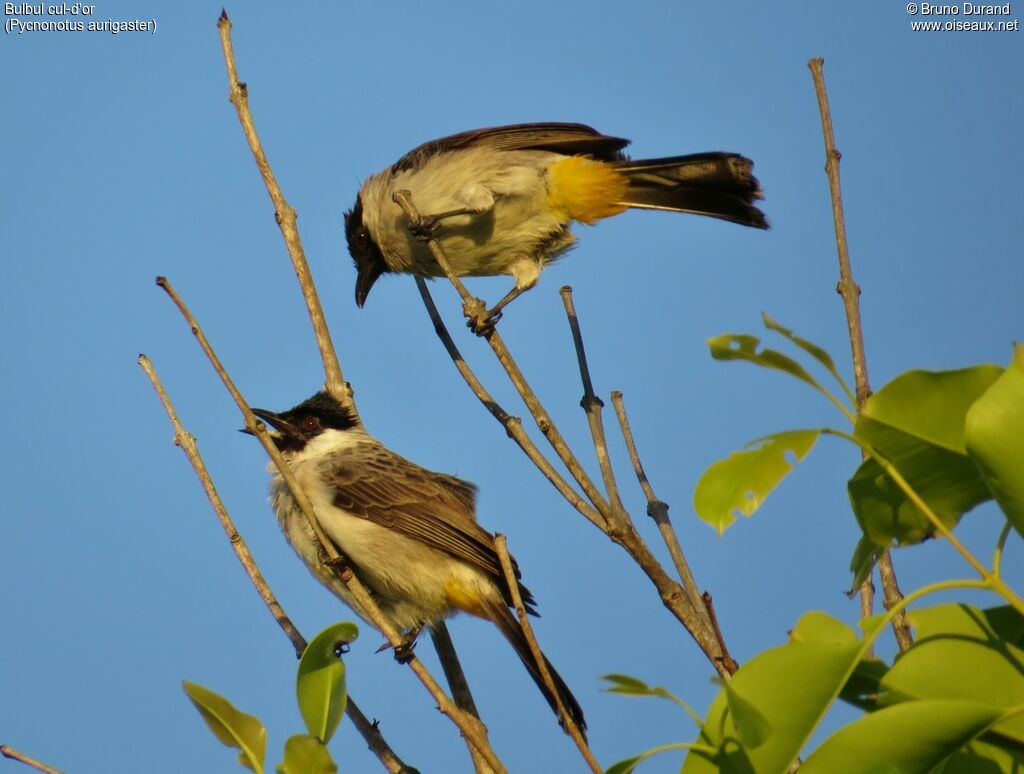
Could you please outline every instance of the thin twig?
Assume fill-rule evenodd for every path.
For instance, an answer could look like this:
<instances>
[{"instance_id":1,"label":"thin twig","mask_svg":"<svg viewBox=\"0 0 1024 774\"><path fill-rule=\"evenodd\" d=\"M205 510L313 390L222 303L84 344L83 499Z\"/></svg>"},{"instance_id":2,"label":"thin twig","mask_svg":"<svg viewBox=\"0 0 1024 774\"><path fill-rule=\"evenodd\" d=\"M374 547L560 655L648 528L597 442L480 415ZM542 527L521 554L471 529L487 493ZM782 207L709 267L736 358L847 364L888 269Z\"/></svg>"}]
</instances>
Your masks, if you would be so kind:
<instances>
[{"instance_id":1,"label":"thin twig","mask_svg":"<svg viewBox=\"0 0 1024 774\"><path fill-rule=\"evenodd\" d=\"M380 610L372 596L347 565L333 544L325 535L312 505L267 432L264 424L251 411L248 404L226 372L194 317L166 278L159 277L157 281L179 309L213 367L234 399L245 419L245 425L260 442L271 458L313 533L325 558L324 564L345 584L361 609L394 647L402 647L403 639ZM413 656L406 662L434 698L442 712L453 720L469 743L476 747L495 772L502 772L504 768L486 739L486 730L478 720L460 710L444 692L417 657Z\"/></svg>"},{"instance_id":2,"label":"thin twig","mask_svg":"<svg viewBox=\"0 0 1024 774\"><path fill-rule=\"evenodd\" d=\"M7 745L0 745L0 754L9 759L16 760L29 766L45 774L63 774L60 770L51 767Z\"/></svg>"},{"instance_id":3,"label":"thin twig","mask_svg":"<svg viewBox=\"0 0 1024 774\"><path fill-rule=\"evenodd\" d=\"M603 770L594 757L582 733L564 706L549 669L547 662L537 641L519 590L519 585L508 549L505 536L499 533L495 535L493 543L501 564L504 575L519 621L535 663L550 694L555 700L560 721L577 746L581 754L593 772L600 774Z\"/></svg>"},{"instance_id":4,"label":"thin twig","mask_svg":"<svg viewBox=\"0 0 1024 774\"><path fill-rule=\"evenodd\" d=\"M823 70L824 59L819 57L808 61L814 84L821 117L826 157L825 171L829 182L840 275L837 290L843 301L847 321L855 379L855 387L858 409L863 408L864 403L871 395L863 336L859 300L861 290L854 280L848 246L840 180L840 164L841 154L836 147L832 119ZM878 561L880 578L883 586L883 600L887 609L892 609L903 597L898 587L895 571L889 551L885 549ZM892 619L892 628L901 651L907 650L913 643L912 634L902 612ZM860 589L862 611L872 609L873 586L869 577Z\"/></svg>"},{"instance_id":5,"label":"thin twig","mask_svg":"<svg viewBox=\"0 0 1024 774\"><path fill-rule=\"evenodd\" d=\"M586 415L605 489L611 506L609 515L619 524L626 519L616 479L611 464L602 417L603 403L594 392L578 317L572 295L572 288L567 285L559 289L568 320L576 352L583 388L583 395L580 404Z\"/></svg>"},{"instance_id":6,"label":"thin twig","mask_svg":"<svg viewBox=\"0 0 1024 774\"><path fill-rule=\"evenodd\" d=\"M590 520L610 538L625 549L654 584L664 605L683 625L721 675L729 675L724 653L703 609L692 601L684 588L667 574L627 517L621 525L609 522L609 505L585 472L526 381L497 331L493 328L483 334L544 435L603 520ZM452 272L442 248L436 239L430 238L426 244L439 266L464 295L469 293ZM402 207L411 225L422 220L408 192L399 191L393 198ZM438 315L433 314L435 329L444 342L449 337ZM464 313L472 319L473 308L484 305L477 299L469 299L478 303L464 302ZM421 291L426 305L430 296L422 284ZM483 390L476 394L488 405ZM452 356L458 368L462 356ZM458 351L446 344L450 354Z\"/></svg>"},{"instance_id":7,"label":"thin twig","mask_svg":"<svg viewBox=\"0 0 1024 774\"><path fill-rule=\"evenodd\" d=\"M597 511L603 513L607 508L606 501L574 455L514 361L496 329L491 328L484 335L505 371L526 405L542 433ZM478 310L483 309L483 302L471 296L451 268L443 250L436 238L430 238L426 244L436 262L464 299L464 313L472 320ZM407 191L397 191L393 199L404 211L411 224L419 223L422 219Z\"/></svg>"},{"instance_id":8,"label":"thin twig","mask_svg":"<svg viewBox=\"0 0 1024 774\"><path fill-rule=\"evenodd\" d=\"M139 364L148 377L166 412L174 430L173 443L182 450L192 467L226 535L233 550L250 580L273 617L292 644L298 658L304 652L307 642L284 611L258 567L244 539L238 531L220 497L198 449L195 437L183 427L159 377L149 358L144 354L140 354L138 360Z\"/></svg>"},{"instance_id":9,"label":"thin twig","mask_svg":"<svg viewBox=\"0 0 1024 774\"><path fill-rule=\"evenodd\" d=\"M439 656L442 667L452 691L453 699L460 708L478 719L480 716L471 691L460 664L446 623L442 620L430 626L431 637Z\"/></svg>"},{"instance_id":10,"label":"thin twig","mask_svg":"<svg viewBox=\"0 0 1024 774\"><path fill-rule=\"evenodd\" d=\"M729 675L734 674L739 670L739 665L731 656L728 652L719 624L714 607L712 595L708 592L704 592L702 596L703 605L707 613L717 640L721 648L722 653L723 665Z\"/></svg>"},{"instance_id":11,"label":"thin twig","mask_svg":"<svg viewBox=\"0 0 1024 774\"><path fill-rule=\"evenodd\" d=\"M671 557L683 586L694 601L700 599L701 595L682 550L681 545L670 520L668 504L657 498L641 462L624 404L623 395L620 391L612 391L611 398L635 473L648 503L647 513L655 522Z\"/></svg>"},{"instance_id":12,"label":"thin twig","mask_svg":"<svg viewBox=\"0 0 1024 774\"><path fill-rule=\"evenodd\" d=\"M380 731L377 723L371 722L355 704L349 692L346 707L346 714L367 743L369 748L391 774L420 774L417 769L404 763L394 752L387 743Z\"/></svg>"},{"instance_id":13,"label":"thin twig","mask_svg":"<svg viewBox=\"0 0 1024 774\"><path fill-rule=\"evenodd\" d=\"M350 386L344 379L323 310L305 255L297 225L296 212L285 199L269 164L249 109L247 87L238 77L231 38L231 23L225 10L217 22L229 83L229 100L235 108L245 136L274 207L276 221L280 229L306 304L325 370L325 389L347 409L358 420L358 413Z\"/></svg>"},{"instance_id":14,"label":"thin twig","mask_svg":"<svg viewBox=\"0 0 1024 774\"><path fill-rule=\"evenodd\" d=\"M195 437L184 428L170 399L150 359L142 353L137 360L149 379L165 410L174 430L173 443L181 449L192 466L229 541L244 570L277 623L293 645L297 657L301 656L308 643L284 611L256 563L244 539L238 531L220 497L198 449ZM346 706L346 712L371 749L387 770L395 774L412 771L392 750L377 727L367 721L350 694Z\"/></svg>"},{"instance_id":15,"label":"thin twig","mask_svg":"<svg viewBox=\"0 0 1024 774\"><path fill-rule=\"evenodd\" d=\"M446 623L442 620L430 626L431 638L456 705L461 709L479 720L480 716L452 640ZM491 774L492 770L471 744L468 748L477 774Z\"/></svg>"},{"instance_id":16,"label":"thin twig","mask_svg":"<svg viewBox=\"0 0 1024 774\"><path fill-rule=\"evenodd\" d=\"M505 427L507 433L567 501L587 519L602 529L603 520L599 513L560 475L543 455L523 428L521 419L507 413L487 391L464 359L441 318L424 279L416 276L416 283L436 333L458 370L472 391L495 419Z\"/></svg>"}]
</instances>

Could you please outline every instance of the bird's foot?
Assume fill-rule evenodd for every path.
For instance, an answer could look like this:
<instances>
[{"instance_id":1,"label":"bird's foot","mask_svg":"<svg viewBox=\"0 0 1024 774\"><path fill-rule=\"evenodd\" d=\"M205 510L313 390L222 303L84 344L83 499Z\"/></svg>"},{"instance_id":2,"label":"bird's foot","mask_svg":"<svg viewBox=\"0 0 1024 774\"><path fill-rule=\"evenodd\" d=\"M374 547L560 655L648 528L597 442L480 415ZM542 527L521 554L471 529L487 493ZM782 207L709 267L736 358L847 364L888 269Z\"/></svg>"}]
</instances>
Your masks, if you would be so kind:
<instances>
[{"instance_id":1,"label":"bird's foot","mask_svg":"<svg viewBox=\"0 0 1024 774\"><path fill-rule=\"evenodd\" d=\"M419 624L404 635L401 642L396 646L392 646L389 641L384 643L375 651L378 653L393 648L395 660L401 664L406 664L414 657L414 651L418 637L423 627L423 624Z\"/></svg>"},{"instance_id":2,"label":"bird's foot","mask_svg":"<svg viewBox=\"0 0 1024 774\"><path fill-rule=\"evenodd\" d=\"M438 216L421 216L418 222L411 222L408 227L410 234L418 241L425 243L433 239L437 231L441 218Z\"/></svg>"},{"instance_id":3,"label":"bird's foot","mask_svg":"<svg viewBox=\"0 0 1024 774\"><path fill-rule=\"evenodd\" d=\"M494 326L502 316L502 311L498 307L488 310L482 300L474 298L464 303L463 310L464 314L467 319L467 327L477 335L485 337L494 331Z\"/></svg>"}]
</instances>

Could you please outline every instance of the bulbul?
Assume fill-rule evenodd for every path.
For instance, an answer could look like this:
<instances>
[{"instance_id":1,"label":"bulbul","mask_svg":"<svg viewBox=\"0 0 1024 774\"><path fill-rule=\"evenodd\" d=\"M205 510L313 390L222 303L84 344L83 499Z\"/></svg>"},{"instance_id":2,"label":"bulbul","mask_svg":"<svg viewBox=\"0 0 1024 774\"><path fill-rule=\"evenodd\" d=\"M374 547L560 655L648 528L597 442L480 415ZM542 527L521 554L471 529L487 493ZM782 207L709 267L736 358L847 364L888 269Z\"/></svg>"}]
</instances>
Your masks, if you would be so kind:
<instances>
[{"instance_id":1,"label":"bulbul","mask_svg":"<svg viewBox=\"0 0 1024 774\"><path fill-rule=\"evenodd\" d=\"M444 276L423 241L429 235L437 237L456 276L512 275L516 286L488 313L494 320L505 305L537 282L542 269L563 255L577 241L570 229L572 221L590 224L632 208L655 209L704 215L758 228L769 228L766 218L753 202L763 197L750 160L735 153L716 152L634 161L622 153L629 140L605 135L588 126L568 123L537 123L494 127L465 132L425 143L363 183L353 208L345 214L346 239L357 270L355 301L361 308L376 280L384 273L407 273L427 277ZM392 197L398 190L407 190L425 222L416 236L409 233L407 217Z\"/></svg>"},{"instance_id":2,"label":"bulbul","mask_svg":"<svg viewBox=\"0 0 1024 774\"><path fill-rule=\"evenodd\" d=\"M391 451L362 429L345 407L323 391L282 414L256 408L251 411L272 427L272 439L314 507L324 533L369 591L393 627L414 637L420 629L462 611L493 622L510 643L554 710L556 701L544 683L519 622L510 611L511 597L490 535L475 519L475 486L457 478L423 468ZM271 501L282 531L314 576L368 623L373 623L336 574L320 560L314 534L276 468L272 464ZM545 659L563 706L581 730L586 728L582 709L564 681ZM536 615L532 594L521 583L518 588L529 611Z\"/></svg>"}]
</instances>

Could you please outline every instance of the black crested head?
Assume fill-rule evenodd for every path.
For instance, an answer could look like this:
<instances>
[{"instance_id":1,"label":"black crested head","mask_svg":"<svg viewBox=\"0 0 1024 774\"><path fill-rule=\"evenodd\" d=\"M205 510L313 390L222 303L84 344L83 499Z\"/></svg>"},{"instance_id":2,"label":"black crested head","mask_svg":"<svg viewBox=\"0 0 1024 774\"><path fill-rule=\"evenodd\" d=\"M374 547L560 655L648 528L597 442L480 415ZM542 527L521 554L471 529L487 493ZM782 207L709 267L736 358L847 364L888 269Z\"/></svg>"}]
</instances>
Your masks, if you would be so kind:
<instances>
[{"instance_id":1,"label":"black crested head","mask_svg":"<svg viewBox=\"0 0 1024 774\"><path fill-rule=\"evenodd\" d=\"M363 207L361 198L358 194L354 207L345 213L344 219L347 243L357 274L355 296L357 306L361 308L364 304L370 290L380 275L388 271L388 266L382 253L363 221Z\"/></svg>"},{"instance_id":2,"label":"black crested head","mask_svg":"<svg viewBox=\"0 0 1024 774\"><path fill-rule=\"evenodd\" d=\"M356 428L360 425L351 412L326 392L322 391L285 412L278 413L256 408L252 409L253 413L276 430L272 437L279 450L283 452L289 451L294 452L301 451L309 441L315 438L328 429L345 431Z\"/></svg>"}]
</instances>

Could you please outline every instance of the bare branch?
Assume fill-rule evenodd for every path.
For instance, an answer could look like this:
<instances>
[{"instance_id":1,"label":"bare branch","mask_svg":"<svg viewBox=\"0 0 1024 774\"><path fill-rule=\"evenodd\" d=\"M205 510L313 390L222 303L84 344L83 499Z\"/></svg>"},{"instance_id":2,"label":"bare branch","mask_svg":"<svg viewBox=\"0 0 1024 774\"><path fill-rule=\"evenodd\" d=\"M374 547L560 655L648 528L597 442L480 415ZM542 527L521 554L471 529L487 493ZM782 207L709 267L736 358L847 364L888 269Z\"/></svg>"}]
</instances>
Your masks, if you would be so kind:
<instances>
[{"instance_id":1,"label":"bare branch","mask_svg":"<svg viewBox=\"0 0 1024 774\"><path fill-rule=\"evenodd\" d=\"M458 707L479 720L480 716L445 621L430 625L431 639L438 656L447 681L452 692L453 699ZM492 770L473 746L468 746L476 774L491 774Z\"/></svg>"},{"instance_id":2,"label":"bare branch","mask_svg":"<svg viewBox=\"0 0 1024 774\"><path fill-rule=\"evenodd\" d=\"M219 495L197 447L195 436L185 430L149 358L141 353L137 361L148 377L166 412L174 430L173 443L181 449L191 465L237 557L250 580L273 617L293 645L297 657L301 657L307 645L306 641L286 614L276 598L258 567L244 539L237 530Z\"/></svg>"},{"instance_id":3,"label":"bare branch","mask_svg":"<svg viewBox=\"0 0 1024 774\"><path fill-rule=\"evenodd\" d=\"M419 774L418 770L404 763L394 752L386 742L376 723L370 721L362 712L349 694L346 705L346 714L368 745L369 749L375 754L387 771L393 774Z\"/></svg>"},{"instance_id":4,"label":"bare branch","mask_svg":"<svg viewBox=\"0 0 1024 774\"><path fill-rule=\"evenodd\" d=\"M260 442L268 453L315 536L326 564L346 586L368 618L386 637L393 647L402 647L403 639L380 610L372 596L351 570L332 542L325 535L312 505L267 432L264 423L257 419L221 364L197 322L180 297L165 278L159 277L156 282L176 304L212 365L238 406L245 419L245 425ZM461 711L444 692L420 661L414 655L406 662L437 702L439 709L456 723L463 735L481 754L495 772L503 772L504 768L487 741L485 728L477 719Z\"/></svg>"},{"instance_id":5,"label":"bare branch","mask_svg":"<svg viewBox=\"0 0 1024 774\"><path fill-rule=\"evenodd\" d=\"M510 592L515 609L532 655L544 682L555 701L560 722L572 738L588 765L595 774L601 774L603 770L594 757L581 731L564 707L542 651L537 641L519 590L519 585L508 549L505 536L499 533L495 535L493 543L501 564L507 586Z\"/></svg>"},{"instance_id":6,"label":"bare branch","mask_svg":"<svg viewBox=\"0 0 1024 774\"><path fill-rule=\"evenodd\" d=\"M512 383L519 393L541 431L570 473L599 513L604 513L608 507L606 501L582 467L525 379L497 331L492 327L484 335ZM453 273L442 248L436 239L430 238L426 244L435 260L464 299L464 314L471 320L476 319L485 306L482 301L471 296L457 276ZM420 223L422 219L407 191L398 191L393 198L402 208L411 224Z\"/></svg>"},{"instance_id":7,"label":"bare branch","mask_svg":"<svg viewBox=\"0 0 1024 774\"><path fill-rule=\"evenodd\" d=\"M473 392L495 419L505 427L507 433L567 501L586 518L602 530L603 518L564 479L544 456L523 429L521 419L506 412L491 396L464 359L441 318L424 279L416 276L416 283L436 333L459 372Z\"/></svg>"},{"instance_id":8,"label":"bare branch","mask_svg":"<svg viewBox=\"0 0 1024 774\"><path fill-rule=\"evenodd\" d=\"M824 58L817 57L808 61L814 84L821 117L826 157L825 171L829 182L840 275L836 290L842 298L847 320L855 380L855 390L859 409L871 394L868 374L859 301L861 290L854 280L848 246L840 180L840 164L841 154L836 147L831 114L823 71ZM879 559L879 572L883 587L883 598L886 608L890 609L903 598L897 584L895 572L890 554L886 549ZM893 618L892 627L900 649L906 651L912 644L912 636L904 615L901 611ZM872 610L873 586L869 577L860 589L862 615Z\"/></svg>"},{"instance_id":9,"label":"bare branch","mask_svg":"<svg viewBox=\"0 0 1024 774\"><path fill-rule=\"evenodd\" d=\"M605 488L611 507L608 515L609 520L619 523L627 519L610 460L602 417L603 403L594 392L577 314L574 303L571 286L563 286L560 291L574 343L583 387L583 395L580 404L586 414Z\"/></svg>"},{"instance_id":10,"label":"bare branch","mask_svg":"<svg viewBox=\"0 0 1024 774\"><path fill-rule=\"evenodd\" d=\"M45 774L63 774L60 770L51 767L22 753L7 745L0 745L0 754L9 759L16 760L29 766Z\"/></svg>"},{"instance_id":11,"label":"bare branch","mask_svg":"<svg viewBox=\"0 0 1024 774\"><path fill-rule=\"evenodd\" d=\"M544 435L603 520L590 520L615 542L624 548L654 583L662 602L691 635L720 674L729 675L726 657L701 605L690 597L682 586L670 577L644 542L627 516L620 524L610 520L610 506L583 469L525 379L497 331L491 328L483 334ZM453 273L442 248L436 239L430 238L426 244L438 265L455 285L464 300L464 314L473 321L478 310L484 309L483 302L470 296L461 282ZM392 198L403 210L412 226L422 221L408 191L398 191ZM434 308L432 316L436 330L464 376L468 371L460 366L461 357L454 345L445 340L449 338ZM432 304L423 284L420 290L430 314ZM488 395L481 390L477 396ZM481 397L487 406L487 398Z\"/></svg>"},{"instance_id":12,"label":"bare branch","mask_svg":"<svg viewBox=\"0 0 1024 774\"><path fill-rule=\"evenodd\" d=\"M717 641L721 647L722 657L722 665L730 676L739 670L739 664L731 656L728 652L718 621L714 607L712 594L705 592L702 596L703 604L711 623Z\"/></svg>"},{"instance_id":13,"label":"bare branch","mask_svg":"<svg viewBox=\"0 0 1024 774\"><path fill-rule=\"evenodd\" d=\"M456 652L446 624L443 620L430 626L431 638L439 657L443 671L452 690L453 698L459 708L479 719L479 713Z\"/></svg>"},{"instance_id":14,"label":"bare branch","mask_svg":"<svg viewBox=\"0 0 1024 774\"><path fill-rule=\"evenodd\" d=\"M249 109L247 87L238 77L231 38L231 23L225 11L221 14L218 27L229 83L229 100L235 108L246 139L275 209L275 218L281 232L304 298L320 352L325 372L325 389L358 419L358 413L350 386L344 379L319 298L305 255L298 229L296 212L286 201L269 164Z\"/></svg>"},{"instance_id":15,"label":"bare branch","mask_svg":"<svg viewBox=\"0 0 1024 774\"><path fill-rule=\"evenodd\" d=\"M701 595L693 577L670 519L668 504L657 498L640 459L623 401L623 394L618 391L612 391L611 398L634 470L648 503L647 513L655 522L676 568L680 580L692 600L700 599Z\"/></svg>"}]
</instances>

